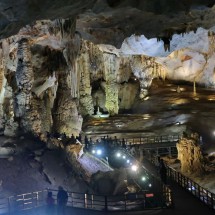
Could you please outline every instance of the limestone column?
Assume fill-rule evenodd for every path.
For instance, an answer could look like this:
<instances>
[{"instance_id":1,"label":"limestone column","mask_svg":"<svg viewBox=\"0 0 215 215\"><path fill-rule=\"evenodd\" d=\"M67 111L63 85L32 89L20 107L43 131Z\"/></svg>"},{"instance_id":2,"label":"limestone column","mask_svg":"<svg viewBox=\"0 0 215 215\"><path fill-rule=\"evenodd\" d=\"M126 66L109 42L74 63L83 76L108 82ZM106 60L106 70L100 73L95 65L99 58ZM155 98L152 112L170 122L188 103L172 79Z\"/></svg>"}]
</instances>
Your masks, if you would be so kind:
<instances>
[{"instance_id":1,"label":"limestone column","mask_svg":"<svg viewBox=\"0 0 215 215\"><path fill-rule=\"evenodd\" d=\"M119 57L112 53L103 53L104 61L104 74L106 83L105 86L106 101L105 106L107 109L110 115L113 115L118 114L119 108L118 100L119 88L117 81L117 76L119 71L120 61Z\"/></svg>"}]
</instances>

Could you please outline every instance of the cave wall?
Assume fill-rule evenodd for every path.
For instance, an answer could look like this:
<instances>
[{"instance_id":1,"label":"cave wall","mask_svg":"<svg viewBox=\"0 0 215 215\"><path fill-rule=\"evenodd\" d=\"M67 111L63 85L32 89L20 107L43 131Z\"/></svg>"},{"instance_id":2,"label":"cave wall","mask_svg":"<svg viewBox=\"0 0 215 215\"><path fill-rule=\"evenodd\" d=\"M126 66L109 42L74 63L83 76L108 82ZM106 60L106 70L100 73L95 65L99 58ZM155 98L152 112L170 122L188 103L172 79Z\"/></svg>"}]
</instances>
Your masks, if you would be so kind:
<instances>
[{"instance_id":1,"label":"cave wall","mask_svg":"<svg viewBox=\"0 0 215 215\"><path fill-rule=\"evenodd\" d=\"M52 21L37 21L35 25L25 27L16 35L1 41L0 52L0 127L5 135L14 136L20 131L33 133L45 140L45 131L63 133L68 136L72 134L77 135L81 132L83 119L87 116L91 116L98 111L112 115L131 110L134 103L137 99L144 99L147 95L153 79L159 77L163 79L183 80L200 83L209 86L214 86L214 69L215 65L214 55L214 32L202 29L184 36L184 44L177 47L171 53L160 50L162 44L159 40L156 47L156 42L142 37L128 38L119 49L111 45L99 44L94 44L88 40L84 40L79 32L75 32L75 21L59 19ZM134 49L131 50L132 44L146 46L142 53L137 49L136 55ZM172 45L182 42L181 36L176 35L173 39ZM188 40L194 34L196 39Z\"/></svg>"}]
</instances>

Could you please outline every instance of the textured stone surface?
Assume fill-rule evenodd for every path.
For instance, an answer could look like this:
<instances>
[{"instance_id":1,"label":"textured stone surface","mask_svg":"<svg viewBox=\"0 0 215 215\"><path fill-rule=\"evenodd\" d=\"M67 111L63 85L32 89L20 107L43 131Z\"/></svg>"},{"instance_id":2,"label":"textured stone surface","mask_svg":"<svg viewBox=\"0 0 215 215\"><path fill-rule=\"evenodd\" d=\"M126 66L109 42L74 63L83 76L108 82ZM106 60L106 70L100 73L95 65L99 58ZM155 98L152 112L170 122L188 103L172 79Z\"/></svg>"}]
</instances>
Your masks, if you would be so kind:
<instances>
[{"instance_id":1,"label":"textured stone surface","mask_svg":"<svg viewBox=\"0 0 215 215\"><path fill-rule=\"evenodd\" d=\"M75 1L64 1L66 11L67 2L77 8L72 14L79 14L77 21L72 15L70 19L62 19L37 21L33 24L28 25L21 29L17 35L2 40L1 52L0 95L0 114L1 128L14 135L16 134L17 127L40 136L44 136L46 131L64 132L69 136L73 133L77 136L81 131L83 117L93 115L99 108L101 113L108 113L112 115L131 109L133 104L138 100L138 95L143 101L147 98L148 90L151 85L153 78L157 78L190 81L214 87L214 37L213 28L209 30L199 28L196 33L192 32L182 35L183 29L177 28L167 34L171 40L169 47L162 38L167 31L163 31L153 39L149 40L143 35L139 36L135 35L127 38L129 32L136 33L133 16L138 17L138 11L148 11L142 15L149 18L152 22L156 22L157 17L167 26L171 28L175 15L178 18L183 17L188 21L193 15L192 22L197 21L203 15L209 19L203 18L204 24L211 28L210 16L212 18L214 8L190 7L191 13L184 13L185 8L181 2L178 10L172 3L165 8L164 5L169 1L162 1L142 3L137 0L134 4L130 1L113 3L109 1L102 0L95 2L82 2L83 8L93 8L84 12L80 11L79 4ZM123 9L128 15L126 25L121 26L121 17L119 12ZM59 7L54 16L61 10L61 3L53 2L53 7ZM33 20L36 13L42 12L42 5L29 19ZM171 16L171 25L161 20ZM13 1L1 3L3 8L8 4L13 5ZM3 14L13 24L14 20L7 14ZM100 32L107 29L115 33L109 34ZM36 5L36 1L26 4L26 11L31 4ZM155 6L160 2L160 15ZM8 9L7 13L14 13L13 7ZM25 4L24 0L20 2L19 9ZM118 25L118 31L113 30L113 25ZM117 37L122 30L125 30L121 37ZM188 27L184 30L189 32L193 27ZM165 25L155 23L161 28ZM146 26L153 27L149 22ZM43 3L48 6L48 0ZM173 13L169 13L173 6ZM117 46L122 48L117 49L113 44ZM75 29L81 31L75 33ZM178 35L172 35L175 31ZM26 15L24 11L22 18ZM143 33L146 29L142 27ZM199 21L198 25L203 24ZM100 44L92 43L92 41Z\"/></svg>"},{"instance_id":2,"label":"textured stone surface","mask_svg":"<svg viewBox=\"0 0 215 215\"><path fill-rule=\"evenodd\" d=\"M187 175L188 174L201 175L204 171L203 165L204 165L203 157L201 149L199 143L199 135L195 133L194 133L189 137L185 137L181 139L177 145L178 155L178 159L180 160L181 164L181 172Z\"/></svg>"}]
</instances>

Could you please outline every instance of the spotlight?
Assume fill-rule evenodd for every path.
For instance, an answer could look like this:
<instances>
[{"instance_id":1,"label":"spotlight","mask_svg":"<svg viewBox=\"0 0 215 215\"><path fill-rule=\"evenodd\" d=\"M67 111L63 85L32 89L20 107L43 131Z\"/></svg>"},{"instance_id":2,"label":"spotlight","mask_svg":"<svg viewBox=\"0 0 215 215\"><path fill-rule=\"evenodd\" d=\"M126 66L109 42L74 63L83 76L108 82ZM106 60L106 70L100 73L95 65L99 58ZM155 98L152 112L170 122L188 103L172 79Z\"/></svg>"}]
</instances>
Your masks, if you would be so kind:
<instances>
[{"instance_id":1,"label":"spotlight","mask_svg":"<svg viewBox=\"0 0 215 215\"><path fill-rule=\"evenodd\" d=\"M100 149L99 149L96 151L97 155L101 155L102 154L102 150Z\"/></svg>"},{"instance_id":2,"label":"spotlight","mask_svg":"<svg viewBox=\"0 0 215 215\"><path fill-rule=\"evenodd\" d=\"M126 157L127 156L123 155L123 159L126 159Z\"/></svg>"},{"instance_id":3,"label":"spotlight","mask_svg":"<svg viewBox=\"0 0 215 215\"><path fill-rule=\"evenodd\" d=\"M138 168L137 165L132 165L131 169L134 171L137 171Z\"/></svg>"},{"instance_id":4,"label":"spotlight","mask_svg":"<svg viewBox=\"0 0 215 215\"><path fill-rule=\"evenodd\" d=\"M130 160L125 161L129 164L130 162Z\"/></svg>"},{"instance_id":5,"label":"spotlight","mask_svg":"<svg viewBox=\"0 0 215 215\"><path fill-rule=\"evenodd\" d=\"M152 187L152 184L149 184L149 187Z\"/></svg>"},{"instance_id":6,"label":"spotlight","mask_svg":"<svg viewBox=\"0 0 215 215\"><path fill-rule=\"evenodd\" d=\"M94 150L92 150L92 153L95 154L97 152Z\"/></svg>"},{"instance_id":7,"label":"spotlight","mask_svg":"<svg viewBox=\"0 0 215 215\"><path fill-rule=\"evenodd\" d=\"M121 157L121 153L118 152L116 155L117 157Z\"/></svg>"},{"instance_id":8,"label":"spotlight","mask_svg":"<svg viewBox=\"0 0 215 215\"><path fill-rule=\"evenodd\" d=\"M144 175L141 180L144 181L146 181L146 177Z\"/></svg>"}]
</instances>

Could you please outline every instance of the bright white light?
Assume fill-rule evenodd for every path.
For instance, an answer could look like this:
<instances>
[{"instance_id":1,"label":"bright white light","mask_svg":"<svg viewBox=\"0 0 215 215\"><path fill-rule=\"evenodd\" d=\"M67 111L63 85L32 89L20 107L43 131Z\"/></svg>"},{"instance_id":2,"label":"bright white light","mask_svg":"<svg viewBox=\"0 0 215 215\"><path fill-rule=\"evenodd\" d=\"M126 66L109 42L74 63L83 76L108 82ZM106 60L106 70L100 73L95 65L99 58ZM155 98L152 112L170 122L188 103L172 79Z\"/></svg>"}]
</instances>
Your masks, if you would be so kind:
<instances>
[{"instance_id":1,"label":"bright white light","mask_svg":"<svg viewBox=\"0 0 215 215\"><path fill-rule=\"evenodd\" d=\"M149 184L149 187L152 187L152 184Z\"/></svg>"},{"instance_id":2,"label":"bright white light","mask_svg":"<svg viewBox=\"0 0 215 215\"><path fill-rule=\"evenodd\" d=\"M129 164L130 162L130 160L125 161Z\"/></svg>"},{"instance_id":3,"label":"bright white light","mask_svg":"<svg viewBox=\"0 0 215 215\"><path fill-rule=\"evenodd\" d=\"M127 156L123 155L123 159L126 159L126 157Z\"/></svg>"},{"instance_id":4,"label":"bright white light","mask_svg":"<svg viewBox=\"0 0 215 215\"><path fill-rule=\"evenodd\" d=\"M146 181L146 177L143 176L142 179L142 181Z\"/></svg>"},{"instance_id":5,"label":"bright white light","mask_svg":"<svg viewBox=\"0 0 215 215\"><path fill-rule=\"evenodd\" d=\"M188 189L189 191L194 190L195 190L195 187L193 185L190 189L190 186Z\"/></svg>"},{"instance_id":6,"label":"bright white light","mask_svg":"<svg viewBox=\"0 0 215 215\"><path fill-rule=\"evenodd\" d=\"M134 171L137 171L138 168L137 165L132 165L131 169Z\"/></svg>"},{"instance_id":7,"label":"bright white light","mask_svg":"<svg viewBox=\"0 0 215 215\"><path fill-rule=\"evenodd\" d=\"M96 153L98 154L96 155L101 155L102 154L102 150L98 149Z\"/></svg>"},{"instance_id":8,"label":"bright white light","mask_svg":"<svg viewBox=\"0 0 215 215\"><path fill-rule=\"evenodd\" d=\"M92 153L95 154L97 152L94 150L92 150Z\"/></svg>"},{"instance_id":9,"label":"bright white light","mask_svg":"<svg viewBox=\"0 0 215 215\"><path fill-rule=\"evenodd\" d=\"M116 155L117 157L121 157L121 153L118 152Z\"/></svg>"},{"instance_id":10,"label":"bright white light","mask_svg":"<svg viewBox=\"0 0 215 215\"><path fill-rule=\"evenodd\" d=\"M213 131L213 135L215 136L215 131Z\"/></svg>"}]
</instances>

